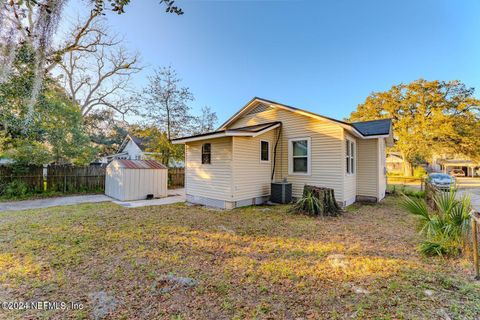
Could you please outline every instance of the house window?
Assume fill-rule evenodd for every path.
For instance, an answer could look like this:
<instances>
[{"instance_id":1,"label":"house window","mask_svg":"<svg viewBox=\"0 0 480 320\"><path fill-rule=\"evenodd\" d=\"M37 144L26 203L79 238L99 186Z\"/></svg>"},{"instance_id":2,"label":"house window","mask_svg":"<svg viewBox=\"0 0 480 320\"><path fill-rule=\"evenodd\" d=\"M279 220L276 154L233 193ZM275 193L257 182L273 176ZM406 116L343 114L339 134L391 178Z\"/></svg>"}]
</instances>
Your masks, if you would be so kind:
<instances>
[{"instance_id":1,"label":"house window","mask_svg":"<svg viewBox=\"0 0 480 320\"><path fill-rule=\"evenodd\" d=\"M260 154L261 152L260 158L261 162L269 162L270 160L270 151L269 142L267 141L260 141Z\"/></svg>"},{"instance_id":2,"label":"house window","mask_svg":"<svg viewBox=\"0 0 480 320\"><path fill-rule=\"evenodd\" d=\"M346 143L346 173L349 174L354 174L355 172L355 143L347 138Z\"/></svg>"},{"instance_id":3,"label":"house window","mask_svg":"<svg viewBox=\"0 0 480 320\"><path fill-rule=\"evenodd\" d=\"M211 145L210 143L206 143L202 145L202 164L210 164L211 162Z\"/></svg>"},{"instance_id":4,"label":"house window","mask_svg":"<svg viewBox=\"0 0 480 320\"><path fill-rule=\"evenodd\" d=\"M289 174L294 175L310 175L311 169L311 139L308 137L304 138L300 138L290 139L288 148L289 158Z\"/></svg>"}]
</instances>

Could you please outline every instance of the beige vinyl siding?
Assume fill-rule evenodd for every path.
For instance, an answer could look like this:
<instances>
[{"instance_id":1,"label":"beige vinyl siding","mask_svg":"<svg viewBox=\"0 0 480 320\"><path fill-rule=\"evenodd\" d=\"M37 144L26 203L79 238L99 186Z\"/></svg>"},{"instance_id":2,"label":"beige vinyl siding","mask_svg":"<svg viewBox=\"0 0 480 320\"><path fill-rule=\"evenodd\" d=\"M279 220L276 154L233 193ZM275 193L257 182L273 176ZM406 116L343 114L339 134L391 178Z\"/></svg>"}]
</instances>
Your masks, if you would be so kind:
<instances>
[{"instance_id":1,"label":"beige vinyl siding","mask_svg":"<svg viewBox=\"0 0 480 320\"><path fill-rule=\"evenodd\" d=\"M305 184L334 188L337 201L344 201L344 177L343 164L344 160L343 155L343 128L336 124L325 121L318 120L286 110L278 108L273 108L266 111L244 116L239 119L229 126L229 128L235 128L273 121L282 121L281 133L281 137L277 151L278 158L275 178L277 181L286 178L293 184L293 196L297 197L301 196ZM307 176L293 175L288 175L288 148L289 138L311 137L311 175Z\"/></svg>"},{"instance_id":2,"label":"beige vinyl siding","mask_svg":"<svg viewBox=\"0 0 480 320\"><path fill-rule=\"evenodd\" d=\"M356 197L357 191L357 152L358 148L357 143L357 139L348 133L344 129L345 138L343 142L343 162L344 188L344 201L348 201L350 204L354 202ZM345 139L349 139L355 143L355 152L354 157L355 161L354 174L347 174L346 161L346 148L347 140Z\"/></svg>"},{"instance_id":3,"label":"beige vinyl siding","mask_svg":"<svg viewBox=\"0 0 480 320\"><path fill-rule=\"evenodd\" d=\"M232 192L232 137L226 137L224 138L212 139L187 143L186 146L186 172L185 176L186 184L186 193L190 195L205 197L214 199L231 201L233 197ZM201 164L201 149L203 143L211 143L211 164Z\"/></svg>"},{"instance_id":4,"label":"beige vinyl siding","mask_svg":"<svg viewBox=\"0 0 480 320\"><path fill-rule=\"evenodd\" d=\"M378 176L379 172L378 165L378 139L370 139L362 140L358 139L357 144L357 195L361 196L378 197Z\"/></svg>"},{"instance_id":5,"label":"beige vinyl siding","mask_svg":"<svg viewBox=\"0 0 480 320\"><path fill-rule=\"evenodd\" d=\"M378 168L379 172L378 175L379 179L378 183L379 187L378 194L378 200L382 200L385 196L386 186L386 169L385 171L386 163L386 151L385 140L383 137L382 139L378 139L378 154L379 158L378 162L379 164Z\"/></svg>"},{"instance_id":6,"label":"beige vinyl siding","mask_svg":"<svg viewBox=\"0 0 480 320\"><path fill-rule=\"evenodd\" d=\"M237 201L270 195L271 174L273 162L273 151L277 130L273 130L256 137L233 137L233 170L234 178L233 182L234 194L234 200ZM269 162L260 162L260 141L269 141L270 155Z\"/></svg>"}]
</instances>

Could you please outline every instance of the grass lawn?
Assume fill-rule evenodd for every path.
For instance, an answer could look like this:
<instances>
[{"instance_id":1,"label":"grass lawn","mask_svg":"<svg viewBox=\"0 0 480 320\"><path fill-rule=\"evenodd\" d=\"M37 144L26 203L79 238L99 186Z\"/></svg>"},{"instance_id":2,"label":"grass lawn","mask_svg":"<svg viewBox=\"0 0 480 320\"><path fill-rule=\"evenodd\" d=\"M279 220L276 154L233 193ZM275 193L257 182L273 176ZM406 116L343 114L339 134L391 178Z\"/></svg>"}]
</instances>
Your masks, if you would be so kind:
<instances>
[{"instance_id":1,"label":"grass lawn","mask_svg":"<svg viewBox=\"0 0 480 320\"><path fill-rule=\"evenodd\" d=\"M18 212L0 213L0 301L59 301L83 303L83 310L17 311L0 311L0 318L82 319L108 312L107 319L299 319L470 319L480 316L480 285L473 283L469 262L462 259L452 260L425 258L417 253L418 237L415 228L415 219L396 206L398 198L390 197L381 204L350 207L340 218L316 218L289 214L287 206L253 207L225 212L181 205L129 209L108 203L79 205ZM174 285L165 279L165 275L191 278L199 282L191 286Z\"/></svg>"}]
</instances>

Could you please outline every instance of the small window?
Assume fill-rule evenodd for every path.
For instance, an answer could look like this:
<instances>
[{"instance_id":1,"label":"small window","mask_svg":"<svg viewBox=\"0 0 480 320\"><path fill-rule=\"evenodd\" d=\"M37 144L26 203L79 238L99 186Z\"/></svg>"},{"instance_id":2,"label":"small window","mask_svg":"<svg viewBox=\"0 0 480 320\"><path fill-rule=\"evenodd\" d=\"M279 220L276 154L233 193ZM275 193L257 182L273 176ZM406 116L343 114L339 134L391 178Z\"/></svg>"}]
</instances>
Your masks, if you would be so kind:
<instances>
[{"instance_id":1,"label":"small window","mask_svg":"<svg viewBox=\"0 0 480 320\"><path fill-rule=\"evenodd\" d=\"M270 160L270 153L269 142L267 141L261 141L261 156L260 154L261 159L259 159L263 162L269 162Z\"/></svg>"},{"instance_id":2,"label":"small window","mask_svg":"<svg viewBox=\"0 0 480 320\"><path fill-rule=\"evenodd\" d=\"M311 147L310 138L296 138L289 140L289 174L296 175L309 175L311 170L310 165L310 159L311 153L310 151Z\"/></svg>"},{"instance_id":3,"label":"small window","mask_svg":"<svg viewBox=\"0 0 480 320\"><path fill-rule=\"evenodd\" d=\"M202 164L210 164L211 162L211 144L209 143L207 143L202 145Z\"/></svg>"},{"instance_id":4,"label":"small window","mask_svg":"<svg viewBox=\"0 0 480 320\"><path fill-rule=\"evenodd\" d=\"M346 173L349 174L354 174L355 172L355 143L352 141L347 139L346 142Z\"/></svg>"}]
</instances>

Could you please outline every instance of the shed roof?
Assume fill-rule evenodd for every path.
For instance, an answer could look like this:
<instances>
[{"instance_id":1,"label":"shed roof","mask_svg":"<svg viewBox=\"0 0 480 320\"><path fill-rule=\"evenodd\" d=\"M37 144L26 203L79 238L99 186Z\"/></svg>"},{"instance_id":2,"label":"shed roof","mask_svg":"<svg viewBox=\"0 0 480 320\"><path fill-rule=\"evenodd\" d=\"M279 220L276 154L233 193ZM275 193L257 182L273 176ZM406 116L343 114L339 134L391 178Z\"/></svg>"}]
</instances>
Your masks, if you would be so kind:
<instances>
[{"instance_id":1,"label":"shed roof","mask_svg":"<svg viewBox=\"0 0 480 320\"><path fill-rule=\"evenodd\" d=\"M129 160L120 159L112 161L112 163L118 163L119 167L130 169L167 169L167 167L159 162L154 160Z\"/></svg>"}]
</instances>

